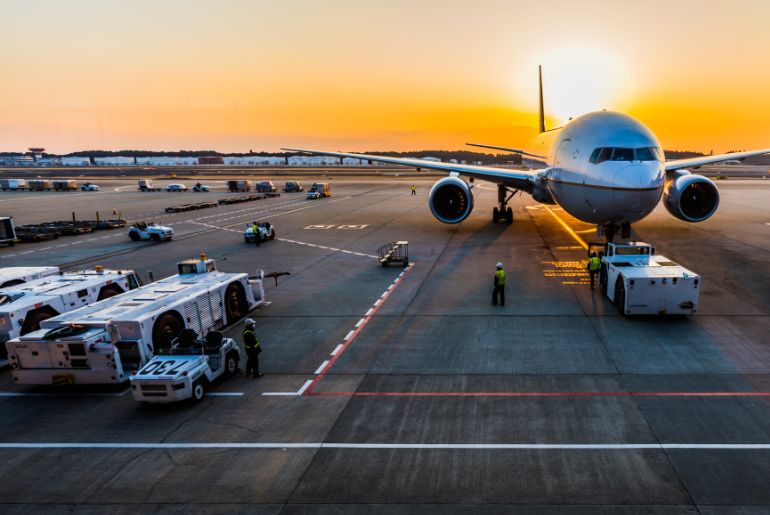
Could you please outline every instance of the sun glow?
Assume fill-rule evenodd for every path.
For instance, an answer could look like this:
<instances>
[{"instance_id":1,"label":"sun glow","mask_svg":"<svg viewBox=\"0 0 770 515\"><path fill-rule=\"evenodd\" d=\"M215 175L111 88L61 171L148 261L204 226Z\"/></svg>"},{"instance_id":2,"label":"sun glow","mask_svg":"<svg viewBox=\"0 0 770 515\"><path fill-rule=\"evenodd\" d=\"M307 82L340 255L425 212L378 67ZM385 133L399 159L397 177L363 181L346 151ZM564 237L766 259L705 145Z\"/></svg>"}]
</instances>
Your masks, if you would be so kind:
<instances>
[{"instance_id":1,"label":"sun glow","mask_svg":"<svg viewBox=\"0 0 770 515\"><path fill-rule=\"evenodd\" d=\"M628 70L623 66L621 60L604 50L589 46L571 45L567 48L563 47L555 48L545 54L541 54L535 57L543 67L543 82L546 117L563 124L570 118L601 109L618 110L621 103L626 103L633 95L633 81Z\"/></svg>"}]
</instances>

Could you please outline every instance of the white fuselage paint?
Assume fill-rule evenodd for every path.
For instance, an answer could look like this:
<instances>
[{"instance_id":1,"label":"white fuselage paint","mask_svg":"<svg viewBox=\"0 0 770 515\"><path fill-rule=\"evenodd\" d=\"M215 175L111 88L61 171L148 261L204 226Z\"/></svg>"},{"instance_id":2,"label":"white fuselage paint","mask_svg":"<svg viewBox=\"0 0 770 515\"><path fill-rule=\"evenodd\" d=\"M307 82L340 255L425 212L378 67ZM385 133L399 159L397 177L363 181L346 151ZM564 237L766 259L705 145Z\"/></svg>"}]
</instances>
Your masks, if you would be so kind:
<instances>
[{"instance_id":1,"label":"white fuselage paint","mask_svg":"<svg viewBox=\"0 0 770 515\"><path fill-rule=\"evenodd\" d=\"M664 161L606 161L596 164L590 162L591 153L596 149L605 147L626 148L660 147L658 140L650 130L632 117L616 112L601 111L587 114L573 119L561 128L543 133L533 142L530 152L546 156L548 169L543 176L545 186L557 204L570 214L581 221L599 224L634 222L646 217L657 206L662 193L666 175Z\"/></svg>"}]
</instances>

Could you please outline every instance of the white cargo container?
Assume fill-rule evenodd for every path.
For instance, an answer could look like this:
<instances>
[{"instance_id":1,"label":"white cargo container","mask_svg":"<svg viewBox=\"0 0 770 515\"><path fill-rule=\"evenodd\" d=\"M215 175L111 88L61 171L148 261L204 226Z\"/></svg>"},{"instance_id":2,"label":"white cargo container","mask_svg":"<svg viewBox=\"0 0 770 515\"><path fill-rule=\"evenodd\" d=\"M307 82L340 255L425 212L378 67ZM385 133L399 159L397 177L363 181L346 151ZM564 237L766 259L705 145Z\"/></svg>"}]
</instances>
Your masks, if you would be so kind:
<instances>
[{"instance_id":1,"label":"white cargo container","mask_svg":"<svg viewBox=\"0 0 770 515\"><path fill-rule=\"evenodd\" d=\"M0 288L21 284L30 281L59 273L59 268L52 266L44 266L42 267L8 267L0 268Z\"/></svg>"},{"instance_id":2,"label":"white cargo container","mask_svg":"<svg viewBox=\"0 0 770 515\"><path fill-rule=\"evenodd\" d=\"M244 273L225 273L217 271L215 262L202 256L200 260L180 261L178 274L83 308L43 321L40 330L7 342L13 378L17 384L43 385L64 383L93 384L121 383L127 380L131 372L139 369L159 350L168 350L173 339L185 328L192 328L202 335L235 323L264 301L263 274L253 278Z\"/></svg>"},{"instance_id":3,"label":"white cargo container","mask_svg":"<svg viewBox=\"0 0 770 515\"><path fill-rule=\"evenodd\" d=\"M42 321L139 287L141 283L139 277L132 271L124 271L104 270L99 267L92 271L71 272L48 276L0 289L0 345L14 338L39 330ZM0 362L6 358L5 345L0 351Z\"/></svg>"},{"instance_id":4,"label":"white cargo container","mask_svg":"<svg viewBox=\"0 0 770 515\"><path fill-rule=\"evenodd\" d=\"M4 190L21 190L27 188L27 181L24 179L0 179L0 189Z\"/></svg>"},{"instance_id":5,"label":"white cargo container","mask_svg":"<svg viewBox=\"0 0 770 515\"><path fill-rule=\"evenodd\" d=\"M701 277L693 272L679 265L662 255L656 255L653 246L643 242L629 242L627 243L611 243L600 245L604 248L599 275L599 281L602 291L617 307L622 314L631 315L692 315L698 310ZM594 243L588 250L593 250Z\"/></svg>"}]
</instances>

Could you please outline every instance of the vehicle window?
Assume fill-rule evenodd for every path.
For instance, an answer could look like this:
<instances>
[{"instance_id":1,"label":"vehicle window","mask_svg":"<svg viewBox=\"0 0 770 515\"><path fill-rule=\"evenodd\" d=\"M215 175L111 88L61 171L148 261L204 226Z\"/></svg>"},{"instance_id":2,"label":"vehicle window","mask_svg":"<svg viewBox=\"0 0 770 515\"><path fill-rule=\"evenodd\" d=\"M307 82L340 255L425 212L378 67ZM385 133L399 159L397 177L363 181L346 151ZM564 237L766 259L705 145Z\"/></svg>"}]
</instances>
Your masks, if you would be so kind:
<instances>
[{"instance_id":1,"label":"vehicle window","mask_svg":"<svg viewBox=\"0 0 770 515\"><path fill-rule=\"evenodd\" d=\"M653 161L657 160L653 153L652 148L635 148L636 155L636 159L640 161Z\"/></svg>"},{"instance_id":2,"label":"vehicle window","mask_svg":"<svg viewBox=\"0 0 770 515\"><path fill-rule=\"evenodd\" d=\"M663 153L660 148L656 147L652 147L652 149L657 158L657 160L662 162L664 161L664 157Z\"/></svg>"},{"instance_id":3,"label":"vehicle window","mask_svg":"<svg viewBox=\"0 0 770 515\"><path fill-rule=\"evenodd\" d=\"M606 147L605 148L601 148L596 162L597 164L611 159L612 152L612 148Z\"/></svg>"},{"instance_id":4,"label":"vehicle window","mask_svg":"<svg viewBox=\"0 0 770 515\"><path fill-rule=\"evenodd\" d=\"M80 298L85 297L89 294L88 293L87 289L85 289L77 291L77 297Z\"/></svg>"},{"instance_id":5,"label":"vehicle window","mask_svg":"<svg viewBox=\"0 0 770 515\"><path fill-rule=\"evenodd\" d=\"M627 148L613 148L612 161L633 161L634 157L634 153L633 149Z\"/></svg>"},{"instance_id":6,"label":"vehicle window","mask_svg":"<svg viewBox=\"0 0 770 515\"><path fill-rule=\"evenodd\" d=\"M618 247L614 250L616 255L645 255L649 254L649 247Z\"/></svg>"},{"instance_id":7,"label":"vehicle window","mask_svg":"<svg viewBox=\"0 0 770 515\"><path fill-rule=\"evenodd\" d=\"M602 149L600 148L596 148L592 153L589 160L592 163L596 164L598 159L599 154Z\"/></svg>"}]
</instances>

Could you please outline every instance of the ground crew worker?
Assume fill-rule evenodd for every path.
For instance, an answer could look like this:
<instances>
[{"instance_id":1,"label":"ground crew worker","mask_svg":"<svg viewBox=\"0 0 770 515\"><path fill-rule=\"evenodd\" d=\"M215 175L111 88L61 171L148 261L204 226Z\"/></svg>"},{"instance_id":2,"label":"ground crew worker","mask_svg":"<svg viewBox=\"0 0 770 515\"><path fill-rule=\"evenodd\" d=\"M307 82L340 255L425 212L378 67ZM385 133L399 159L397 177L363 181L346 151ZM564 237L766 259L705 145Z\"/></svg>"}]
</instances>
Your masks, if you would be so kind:
<instances>
[{"instance_id":1,"label":"ground crew worker","mask_svg":"<svg viewBox=\"0 0 770 515\"><path fill-rule=\"evenodd\" d=\"M256 246L260 246L261 242L261 237L258 223L256 221L252 222L252 230L255 238L255 242Z\"/></svg>"},{"instance_id":2,"label":"ground crew worker","mask_svg":"<svg viewBox=\"0 0 770 515\"><path fill-rule=\"evenodd\" d=\"M504 307L505 301L505 291L504 293L506 279L506 275L503 269L503 264L499 262L496 266L496 271L494 277L494 285L492 299L492 305L498 305L498 293L500 298L500 305Z\"/></svg>"},{"instance_id":3,"label":"ground crew worker","mask_svg":"<svg viewBox=\"0 0 770 515\"><path fill-rule=\"evenodd\" d=\"M245 326L242 332L243 345L247 355L247 361L245 373L247 377L250 373L253 378L260 377L264 375L259 372L259 355L261 352L261 347L260 342L256 336L254 329L255 321L249 318L245 320Z\"/></svg>"},{"instance_id":4,"label":"ground crew worker","mask_svg":"<svg viewBox=\"0 0 770 515\"><path fill-rule=\"evenodd\" d=\"M416 195L416 188L414 184L412 185L411 186L411 195Z\"/></svg>"},{"instance_id":5,"label":"ground crew worker","mask_svg":"<svg viewBox=\"0 0 770 515\"><path fill-rule=\"evenodd\" d=\"M599 272L601 265L601 259L597 256L596 252L592 252L590 256L588 261L587 268L589 272L590 278L590 288L594 290L595 280L595 275Z\"/></svg>"}]
</instances>

